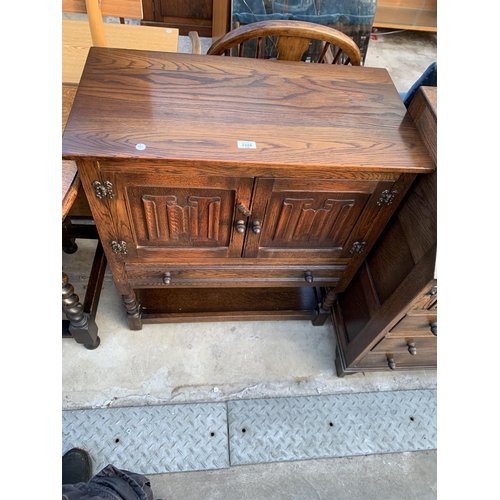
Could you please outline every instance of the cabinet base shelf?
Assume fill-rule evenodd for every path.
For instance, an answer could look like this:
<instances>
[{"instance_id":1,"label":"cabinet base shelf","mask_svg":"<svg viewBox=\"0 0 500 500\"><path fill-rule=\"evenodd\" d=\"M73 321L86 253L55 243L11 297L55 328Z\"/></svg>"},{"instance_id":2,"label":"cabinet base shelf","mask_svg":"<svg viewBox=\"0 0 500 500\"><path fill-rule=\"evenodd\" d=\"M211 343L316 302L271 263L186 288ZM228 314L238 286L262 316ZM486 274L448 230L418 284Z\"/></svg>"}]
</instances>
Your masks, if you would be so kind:
<instances>
[{"instance_id":1,"label":"cabinet base shelf","mask_svg":"<svg viewBox=\"0 0 500 500\"><path fill-rule=\"evenodd\" d=\"M318 315L318 305L321 301L321 292L319 288L313 287L273 288L255 288L211 288L188 289L184 288L172 289L142 289L136 290L137 296L141 306L140 323L163 323L229 321L290 320L315 320Z\"/></svg>"}]
</instances>

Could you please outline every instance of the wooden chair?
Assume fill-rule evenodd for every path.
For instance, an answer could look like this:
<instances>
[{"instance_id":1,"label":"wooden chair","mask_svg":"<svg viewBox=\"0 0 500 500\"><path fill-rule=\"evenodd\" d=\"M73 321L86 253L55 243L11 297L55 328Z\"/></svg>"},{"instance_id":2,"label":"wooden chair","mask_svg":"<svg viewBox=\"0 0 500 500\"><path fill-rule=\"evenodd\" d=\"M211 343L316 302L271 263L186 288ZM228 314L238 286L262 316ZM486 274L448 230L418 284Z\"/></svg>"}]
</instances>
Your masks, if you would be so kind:
<instances>
[{"instance_id":1,"label":"wooden chair","mask_svg":"<svg viewBox=\"0 0 500 500\"><path fill-rule=\"evenodd\" d=\"M207 52L207 55L215 55L238 56L275 59L290 61L299 61L340 64L359 66L361 62L360 50L354 41L346 35L333 28L303 21L278 20L256 22L248 25L242 26L228 33L212 45ZM250 52L245 51L245 45L250 41L254 41L255 49Z\"/></svg>"}]
</instances>

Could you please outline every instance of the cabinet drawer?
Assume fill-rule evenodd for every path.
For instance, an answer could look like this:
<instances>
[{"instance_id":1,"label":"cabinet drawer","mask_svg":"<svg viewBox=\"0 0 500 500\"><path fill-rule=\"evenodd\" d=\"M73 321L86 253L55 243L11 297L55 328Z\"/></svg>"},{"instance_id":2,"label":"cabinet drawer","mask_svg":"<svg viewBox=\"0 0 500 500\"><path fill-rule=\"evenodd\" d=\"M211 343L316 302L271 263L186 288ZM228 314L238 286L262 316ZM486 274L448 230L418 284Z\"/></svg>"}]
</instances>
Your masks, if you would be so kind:
<instances>
[{"instance_id":1,"label":"cabinet drawer","mask_svg":"<svg viewBox=\"0 0 500 500\"><path fill-rule=\"evenodd\" d=\"M409 336L405 338L383 338L360 362L358 367L374 369L378 368L385 369L389 369L389 358L394 363L396 368L425 367L433 367L437 366L437 337L415 337ZM409 351L412 347L413 354ZM412 346L408 345L413 342Z\"/></svg>"},{"instance_id":2,"label":"cabinet drawer","mask_svg":"<svg viewBox=\"0 0 500 500\"><path fill-rule=\"evenodd\" d=\"M335 286L345 269L345 265L300 266L296 265L278 266L237 265L231 266L196 265L190 266L125 264L129 281L133 286L140 287L172 286L185 287L199 287L212 285L216 286L245 287L270 285L275 286Z\"/></svg>"},{"instance_id":3,"label":"cabinet drawer","mask_svg":"<svg viewBox=\"0 0 500 500\"><path fill-rule=\"evenodd\" d=\"M382 352L387 354L402 353L407 353L411 355L409 351L409 344L413 344L413 346L416 350L416 354L413 356L418 356L420 352L425 352L425 353L437 350L437 338L433 336L432 338L428 337L418 337L409 335L405 337L387 338L382 339L370 352Z\"/></svg>"},{"instance_id":4,"label":"cabinet drawer","mask_svg":"<svg viewBox=\"0 0 500 500\"><path fill-rule=\"evenodd\" d=\"M406 315L391 331L387 333L387 337L391 337L420 336L426 336L435 338L435 336L431 330L431 323L437 323L437 315L436 311L426 311L418 314L412 313Z\"/></svg>"},{"instance_id":5,"label":"cabinet drawer","mask_svg":"<svg viewBox=\"0 0 500 500\"><path fill-rule=\"evenodd\" d=\"M437 355L436 351L432 349L428 350L420 349L416 355L412 355L408 352L393 352L391 359L392 359L396 369L401 368L416 368L420 367L425 368L435 368L437 365ZM356 368L363 369L390 369L387 353L370 351L356 366Z\"/></svg>"}]
</instances>

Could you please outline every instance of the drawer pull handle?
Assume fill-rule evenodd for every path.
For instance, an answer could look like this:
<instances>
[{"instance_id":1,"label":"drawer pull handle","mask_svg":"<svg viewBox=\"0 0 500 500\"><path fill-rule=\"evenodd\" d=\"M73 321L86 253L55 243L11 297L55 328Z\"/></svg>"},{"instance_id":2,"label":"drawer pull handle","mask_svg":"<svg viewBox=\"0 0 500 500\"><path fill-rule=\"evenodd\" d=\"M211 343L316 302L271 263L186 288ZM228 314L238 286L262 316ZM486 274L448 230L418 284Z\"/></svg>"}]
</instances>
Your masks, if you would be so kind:
<instances>
[{"instance_id":1,"label":"drawer pull handle","mask_svg":"<svg viewBox=\"0 0 500 500\"><path fill-rule=\"evenodd\" d=\"M414 342L410 342L408 343L407 344L408 348L408 352L412 355L416 355L417 354L417 350Z\"/></svg>"},{"instance_id":2,"label":"drawer pull handle","mask_svg":"<svg viewBox=\"0 0 500 500\"><path fill-rule=\"evenodd\" d=\"M388 367L392 370L394 370L396 368L396 364L394 360L394 358L387 358L388 363Z\"/></svg>"},{"instance_id":3,"label":"drawer pull handle","mask_svg":"<svg viewBox=\"0 0 500 500\"><path fill-rule=\"evenodd\" d=\"M430 323L429 324L432 335L433 333L436 337L437 335L437 322L432 322Z\"/></svg>"},{"instance_id":4,"label":"drawer pull handle","mask_svg":"<svg viewBox=\"0 0 500 500\"><path fill-rule=\"evenodd\" d=\"M245 221L243 220L237 220L235 223L235 228L238 233L244 233L245 231Z\"/></svg>"},{"instance_id":5,"label":"drawer pull handle","mask_svg":"<svg viewBox=\"0 0 500 500\"><path fill-rule=\"evenodd\" d=\"M170 272L165 272L162 277L162 280L165 285L170 285L171 283L171 276Z\"/></svg>"},{"instance_id":6,"label":"drawer pull handle","mask_svg":"<svg viewBox=\"0 0 500 500\"><path fill-rule=\"evenodd\" d=\"M312 272L308 271L306 271L304 275L304 278L307 283L312 283L314 279Z\"/></svg>"},{"instance_id":7,"label":"drawer pull handle","mask_svg":"<svg viewBox=\"0 0 500 500\"><path fill-rule=\"evenodd\" d=\"M261 222L257 220L256 220L252 222L252 229L255 234L259 234L261 231Z\"/></svg>"},{"instance_id":8,"label":"drawer pull handle","mask_svg":"<svg viewBox=\"0 0 500 500\"><path fill-rule=\"evenodd\" d=\"M251 215L251 213L247 207L242 203L238 203L237 206L238 211L244 216L247 217Z\"/></svg>"}]
</instances>

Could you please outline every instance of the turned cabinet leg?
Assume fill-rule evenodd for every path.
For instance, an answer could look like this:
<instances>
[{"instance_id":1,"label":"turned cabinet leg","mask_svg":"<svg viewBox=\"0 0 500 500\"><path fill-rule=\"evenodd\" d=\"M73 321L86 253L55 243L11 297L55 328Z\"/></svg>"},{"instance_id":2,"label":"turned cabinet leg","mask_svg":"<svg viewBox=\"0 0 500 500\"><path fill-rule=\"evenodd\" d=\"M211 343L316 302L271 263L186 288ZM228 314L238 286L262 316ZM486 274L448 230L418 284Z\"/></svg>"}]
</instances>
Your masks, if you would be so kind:
<instances>
[{"instance_id":1,"label":"turned cabinet leg","mask_svg":"<svg viewBox=\"0 0 500 500\"><path fill-rule=\"evenodd\" d=\"M141 311L141 306L139 301L138 301L135 293L125 295L121 295L127 312L127 320L130 330L142 330Z\"/></svg>"},{"instance_id":2,"label":"turned cabinet leg","mask_svg":"<svg viewBox=\"0 0 500 500\"><path fill-rule=\"evenodd\" d=\"M321 303L318 307L318 314L316 318L312 322L314 326L319 326L323 325L329 316L333 305L336 301L338 297L337 293L336 293L331 289L327 289L327 293L325 294Z\"/></svg>"},{"instance_id":3,"label":"turned cabinet leg","mask_svg":"<svg viewBox=\"0 0 500 500\"><path fill-rule=\"evenodd\" d=\"M83 305L80 303L79 298L74 292L74 288L69 282L68 276L63 271L62 276L62 309L69 321L69 332L76 342L82 344L88 349L94 349L98 347L100 343L100 339L98 336L98 328L93 318L88 314L84 312Z\"/></svg>"}]
</instances>

